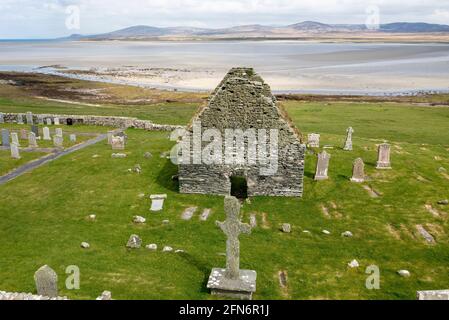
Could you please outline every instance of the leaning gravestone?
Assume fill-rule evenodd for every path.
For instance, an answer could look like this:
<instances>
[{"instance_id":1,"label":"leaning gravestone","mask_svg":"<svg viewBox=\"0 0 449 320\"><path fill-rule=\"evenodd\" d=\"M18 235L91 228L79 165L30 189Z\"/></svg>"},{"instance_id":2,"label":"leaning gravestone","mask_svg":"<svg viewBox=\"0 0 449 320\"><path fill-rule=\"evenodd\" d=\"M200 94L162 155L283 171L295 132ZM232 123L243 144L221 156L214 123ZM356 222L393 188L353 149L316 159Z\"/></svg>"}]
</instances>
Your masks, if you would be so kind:
<instances>
[{"instance_id":1,"label":"leaning gravestone","mask_svg":"<svg viewBox=\"0 0 449 320\"><path fill-rule=\"evenodd\" d=\"M2 142L2 146L7 147L11 146L10 145L10 137L9 130L7 129L2 129L1 132Z\"/></svg>"},{"instance_id":2,"label":"leaning gravestone","mask_svg":"<svg viewBox=\"0 0 449 320\"><path fill-rule=\"evenodd\" d=\"M344 147L343 149L347 151L351 151L353 150L352 139L352 135L354 132L353 128L351 127L349 127L346 132L347 132L347 134Z\"/></svg>"},{"instance_id":3,"label":"leaning gravestone","mask_svg":"<svg viewBox=\"0 0 449 320\"><path fill-rule=\"evenodd\" d=\"M47 127L44 127L43 130L43 140L51 140L50 131L51 130Z\"/></svg>"},{"instance_id":4,"label":"leaning gravestone","mask_svg":"<svg viewBox=\"0 0 449 320\"><path fill-rule=\"evenodd\" d=\"M152 201L151 207L150 210L151 211L155 212L160 211L163 209L164 200L168 197L167 196L166 194L162 194L158 195L151 195L150 198Z\"/></svg>"},{"instance_id":5,"label":"leaning gravestone","mask_svg":"<svg viewBox=\"0 0 449 320\"><path fill-rule=\"evenodd\" d=\"M32 112L27 112L26 114L26 118L27 124L32 125L33 123L33 116Z\"/></svg>"},{"instance_id":6,"label":"leaning gravestone","mask_svg":"<svg viewBox=\"0 0 449 320\"><path fill-rule=\"evenodd\" d=\"M353 182L361 183L364 182L365 178L364 167L364 163L362 159L360 158L358 158L354 161L353 166L353 174L351 180Z\"/></svg>"},{"instance_id":7,"label":"leaning gravestone","mask_svg":"<svg viewBox=\"0 0 449 320\"><path fill-rule=\"evenodd\" d=\"M20 158L19 148L17 144L15 143L11 143L10 147L11 153L11 157L14 159L20 159L21 157Z\"/></svg>"},{"instance_id":8,"label":"leaning gravestone","mask_svg":"<svg viewBox=\"0 0 449 320\"><path fill-rule=\"evenodd\" d=\"M17 144L19 147L20 145L18 135L16 132L12 132L11 135L11 142Z\"/></svg>"},{"instance_id":9,"label":"leaning gravestone","mask_svg":"<svg viewBox=\"0 0 449 320\"><path fill-rule=\"evenodd\" d=\"M378 150L378 158L377 162L376 169L391 169L390 156L390 145L386 143L384 143L379 145Z\"/></svg>"},{"instance_id":10,"label":"leaning gravestone","mask_svg":"<svg viewBox=\"0 0 449 320\"><path fill-rule=\"evenodd\" d=\"M44 265L35 272L34 277L36 285L37 293L39 295L49 297L58 297L58 291L57 284L58 278L56 272L47 265Z\"/></svg>"},{"instance_id":11,"label":"leaning gravestone","mask_svg":"<svg viewBox=\"0 0 449 320\"><path fill-rule=\"evenodd\" d=\"M318 154L318 159L317 164L315 177L315 181L325 180L328 179L328 170L329 162L331 155L326 152L327 151L323 151L323 152Z\"/></svg>"},{"instance_id":12,"label":"leaning gravestone","mask_svg":"<svg viewBox=\"0 0 449 320\"><path fill-rule=\"evenodd\" d=\"M17 117L17 124L24 124L23 120L23 116L22 114L18 114Z\"/></svg>"},{"instance_id":13,"label":"leaning gravestone","mask_svg":"<svg viewBox=\"0 0 449 320\"><path fill-rule=\"evenodd\" d=\"M28 139L28 133L26 129L21 129L20 132L20 139L24 140Z\"/></svg>"},{"instance_id":14,"label":"leaning gravestone","mask_svg":"<svg viewBox=\"0 0 449 320\"><path fill-rule=\"evenodd\" d=\"M242 233L251 234L251 226L240 222L240 203L238 199L231 196L227 196L224 201L225 210L227 217L225 222L215 222L227 236L226 265L226 269L218 268L212 269L207 285L213 295L218 295L226 297L249 300L252 299L252 295L256 290L256 281L257 275L256 271L250 270L240 270L239 264L240 248L238 236Z\"/></svg>"},{"instance_id":15,"label":"leaning gravestone","mask_svg":"<svg viewBox=\"0 0 449 320\"><path fill-rule=\"evenodd\" d=\"M36 148L38 147L35 133L34 132L30 132L28 137L29 143L29 147L32 148Z\"/></svg>"},{"instance_id":16,"label":"leaning gravestone","mask_svg":"<svg viewBox=\"0 0 449 320\"><path fill-rule=\"evenodd\" d=\"M4 114L0 112L0 124L3 124L4 122Z\"/></svg>"},{"instance_id":17,"label":"leaning gravestone","mask_svg":"<svg viewBox=\"0 0 449 320\"><path fill-rule=\"evenodd\" d=\"M54 146L57 147L63 147L63 137L61 136L55 135L53 138Z\"/></svg>"},{"instance_id":18,"label":"leaning gravestone","mask_svg":"<svg viewBox=\"0 0 449 320\"><path fill-rule=\"evenodd\" d=\"M310 134L308 134L308 147L313 148L319 148L320 146L320 134L312 133Z\"/></svg>"}]
</instances>

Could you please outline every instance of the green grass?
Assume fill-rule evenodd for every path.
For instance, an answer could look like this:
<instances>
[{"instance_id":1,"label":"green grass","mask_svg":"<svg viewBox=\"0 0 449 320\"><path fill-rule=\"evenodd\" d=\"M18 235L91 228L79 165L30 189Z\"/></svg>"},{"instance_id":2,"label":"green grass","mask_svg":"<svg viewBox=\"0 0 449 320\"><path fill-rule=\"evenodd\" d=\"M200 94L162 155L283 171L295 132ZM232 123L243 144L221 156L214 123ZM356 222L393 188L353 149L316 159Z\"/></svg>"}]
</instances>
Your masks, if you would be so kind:
<instances>
[{"instance_id":1,"label":"green grass","mask_svg":"<svg viewBox=\"0 0 449 320\"><path fill-rule=\"evenodd\" d=\"M33 274L41 265L48 264L58 272L60 293L74 299L93 299L104 290L111 290L115 299L213 299L204 287L211 268L225 266L225 236L213 223L224 218L222 197L179 194L171 176L177 173L176 167L159 155L171 148L167 133L128 130L127 159L111 159L112 150L104 142L64 157L0 187L0 233L5 240L0 242L0 289L14 291L34 291ZM405 134L393 140L392 171L375 171L376 151L374 138L385 138L385 127L363 125L362 120L346 123L351 107L331 116L318 115L302 120L301 113L308 114L309 106L298 105L288 107L299 128L322 133L321 143L338 146L343 143L345 125L352 124L356 130L354 152L346 152L338 148L331 150L330 179L319 183L312 181L316 156L308 153L306 160L305 194L303 199L258 197L243 205L243 220L248 222L250 212L257 212L259 225L250 236L241 236L241 267L258 271L256 299L415 299L415 290L446 289L449 282L449 228L447 220L449 208L436 205L437 201L447 197L448 180L437 170L441 167L449 168L448 145L440 145L434 141L444 141L445 132L439 123L439 114L434 114L434 138L424 147L413 141L401 141ZM352 161L360 156L365 160L367 173L371 180L365 183L383 194L378 198L371 198L361 185L349 182ZM81 269L81 290L65 290L65 267L76 264ZM379 266L381 273L381 290L365 289L365 268L372 264ZM168 198L161 213L149 213L150 199L137 197L141 194L168 193ZM145 249L127 250L125 246L130 234L141 235L145 244L158 243L159 251L152 252ZM427 245L415 230L416 224L425 224L438 241L436 245ZM191 221L183 221L180 217L184 208L198 206L198 211ZM288 288L281 290L277 274L281 269L288 273ZM213 213L207 222L200 222L197 215L205 208L212 208ZM442 213L442 218L435 218L423 208L426 203L431 204ZM166 245L185 250L185 254L163 253L159 250ZM147 223L141 227L131 223L134 215L147 217ZM279 231L280 224L292 223L292 234L284 234ZM362 266L356 270L349 270L346 264L356 258ZM401 278L395 272L400 269L409 269L411 278ZM136 163L142 166L142 175L128 172ZM339 235L347 229L354 233L354 238L344 238ZM79 248L82 241L90 242L91 248L87 250ZM262 212L267 214L267 227L262 227ZM86 219L89 214L97 214L97 221L93 222ZM324 216L321 205L329 208L330 217ZM395 129L408 128L406 123L399 121ZM148 150L154 155L150 160L142 157ZM332 235L323 235L322 229L330 230ZM161 224L164 219L170 219L170 225ZM418 176L426 177L426 182L418 180ZM315 119L316 125L307 124Z\"/></svg>"}]
</instances>

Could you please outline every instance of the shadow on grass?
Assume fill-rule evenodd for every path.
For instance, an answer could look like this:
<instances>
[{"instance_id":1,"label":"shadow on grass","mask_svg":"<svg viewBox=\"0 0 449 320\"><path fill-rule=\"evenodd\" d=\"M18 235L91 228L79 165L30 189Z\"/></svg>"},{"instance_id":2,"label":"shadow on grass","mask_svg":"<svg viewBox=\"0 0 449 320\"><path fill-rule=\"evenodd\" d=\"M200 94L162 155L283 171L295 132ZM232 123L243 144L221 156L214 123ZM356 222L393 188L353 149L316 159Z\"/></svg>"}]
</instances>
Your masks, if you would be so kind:
<instances>
[{"instance_id":1,"label":"shadow on grass","mask_svg":"<svg viewBox=\"0 0 449 320\"><path fill-rule=\"evenodd\" d=\"M178 174L178 170L177 166L172 163L170 162L172 161L166 161L163 167L160 171L156 179L156 183L160 186L161 186L169 190L174 192L178 192L179 190L179 181L176 179L172 179L172 177Z\"/></svg>"},{"instance_id":2,"label":"shadow on grass","mask_svg":"<svg viewBox=\"0 0 449 320\"><path fill-rule=\"evenodd\" d=\"M181 253L180 256L186 262L193 267L199 270L203 275L203 279L200 292L204 293L208 293L209 291L207 288L208 279L212 269L207 264L193 256L187 253Z\"/></svg>"}]
</instances>

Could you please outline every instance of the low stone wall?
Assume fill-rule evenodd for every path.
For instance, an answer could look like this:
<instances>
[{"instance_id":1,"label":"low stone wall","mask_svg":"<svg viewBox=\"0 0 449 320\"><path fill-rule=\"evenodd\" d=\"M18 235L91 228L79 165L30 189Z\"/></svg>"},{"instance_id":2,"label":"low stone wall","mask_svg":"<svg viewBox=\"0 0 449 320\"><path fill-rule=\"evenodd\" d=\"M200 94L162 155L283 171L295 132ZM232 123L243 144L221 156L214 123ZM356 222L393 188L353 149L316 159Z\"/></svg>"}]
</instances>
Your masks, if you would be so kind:
<instances>
[{"instance_id":1,"label":"low stone wall","mask_svg":"<svg viewBox=\"0 0 449 320\"><path fill-rule=\"evenodd\" d=\"M136 118L125 117L105 116L83 115L68 115L46 114L33 114L33 122L36 123L46 124L47 119L51 119L53 124L55 117L59 119L60 124L67 124L67 119L71 119L73 124L77 124L101 126L109 126L123 129L130 128L135 128L150 131L172 131L176 129L183 128L183 126L156 124L148 120L140 120ZM23 121L26 122L26 114L22 113L4 113L4 121L10 123L18 122L18 116L22 114Z\"/></svg>"},{"instance_id":2,"label":"low stone wall","mask_svg":"<svg viewBox=\"0 0 449 320\"><path fill-rule=\"evenodd\" d=\"M66 297L55 297L51 298L38 295L34 295L30 293L26 293L8 292L0 291L0 301L5 300L70 300Z\"/></svg>"}]
</instances>

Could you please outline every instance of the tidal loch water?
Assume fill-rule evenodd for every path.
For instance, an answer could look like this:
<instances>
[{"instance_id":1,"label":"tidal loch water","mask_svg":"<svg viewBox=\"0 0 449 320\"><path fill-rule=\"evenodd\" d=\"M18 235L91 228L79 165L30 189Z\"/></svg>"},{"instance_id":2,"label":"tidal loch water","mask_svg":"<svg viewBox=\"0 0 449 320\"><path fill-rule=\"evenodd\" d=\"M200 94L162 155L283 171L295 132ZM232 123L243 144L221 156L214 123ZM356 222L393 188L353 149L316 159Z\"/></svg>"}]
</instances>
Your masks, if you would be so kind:
<instances>
[{"instance_id":1,"label":"tidal loch water","mask_svg":"<svg viewBox=\"0 0 449 320\"><path fill-rule=\"evenodd\" d=\"M231 67L242 66L253 67L271 86L274 92L293 92L343 94L388 94L425 91L449 92L449 44L423 43L418 44L402 43L330 43L291 41L130 41L0 41L0 71L24 71L52 73L84 79L129 84L143 86L184 90L212 90Z\"/></svg>"}]
</instances>

